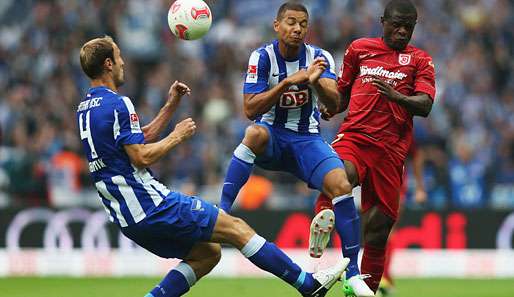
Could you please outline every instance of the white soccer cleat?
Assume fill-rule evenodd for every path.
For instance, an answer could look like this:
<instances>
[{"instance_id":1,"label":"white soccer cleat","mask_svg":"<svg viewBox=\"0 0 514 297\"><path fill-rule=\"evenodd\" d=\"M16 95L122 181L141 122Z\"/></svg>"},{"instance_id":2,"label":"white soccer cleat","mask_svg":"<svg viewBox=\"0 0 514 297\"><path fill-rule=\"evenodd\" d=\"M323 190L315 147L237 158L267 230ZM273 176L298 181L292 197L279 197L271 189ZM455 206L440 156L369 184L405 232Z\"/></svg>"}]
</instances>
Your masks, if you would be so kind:
<instances>
[{"instance_id":1,"label":"white soccer cleat","mask_svg":"<svg viewBox=\"0 0 514 297\"><path fill-rule=\"evenodd\" d=\"M350 261L349 258L344 258L333 266L323 270L317 272L312 275L314 279L318 282L318 287L311 293L307 294L303 294L303 296L308 297L321 297L325 296L327 292L331 289L336 282L340 280L342 275L344 272Z\"/></svg>"},{"instance_id":2,"label":"white soccer cleat","mask_svg":"<svg viewBox=\"0 0 514 297\"><path fill-rule=\"evenodd\" d=\"M356 275L344 281L343 291L344 291L346 297L354 296L355 297L371 297L375 296L374 292L370 289L366 283L365 283L364 279L365 277L370 275Z\"/></svg>"},{"instance_id":3,"label":"white soccer cleat","mask_svg":"<svg viewBox=\"0 0 514 297\"><path fill-rule=\"evenodd\" d=\"M330 209L324 209L316 215L312 221L310 228L309 247L310 256L316 258L320 258L322 255L327 245L330 240L331 233L334 228L335 220L335 216L334 212Z\"/></svg>"}]
</instances>

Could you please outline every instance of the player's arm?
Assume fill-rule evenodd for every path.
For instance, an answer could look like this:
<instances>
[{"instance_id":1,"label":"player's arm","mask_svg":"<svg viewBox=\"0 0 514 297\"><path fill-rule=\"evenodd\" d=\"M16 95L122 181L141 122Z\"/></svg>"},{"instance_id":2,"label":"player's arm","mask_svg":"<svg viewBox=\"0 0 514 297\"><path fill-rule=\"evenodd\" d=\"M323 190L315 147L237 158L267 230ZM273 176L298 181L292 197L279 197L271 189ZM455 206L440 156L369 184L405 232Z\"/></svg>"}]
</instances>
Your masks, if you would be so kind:
<instances>
[{"instance_id":1,"label":"player's arm","mask_svg":"<svg viewBox=\"0 0 514 297\"><path fill-rule=\"evenodd\" d=\"M287 91L290 86L297 84L306 84L309 80L309 76L306 70L302 69L291 76L287 77L274 87L268 90L261 93L251 94L244 94L244 105L243 103L244 112L248 119L253 120L258 117L258 116L267 112L277 103L284 92Z\"/></svg>"},{"instance_id":2,"label":"player's arm","mask_svg":"<svg viewBox=\"0 0 514 297\"><path fill-rule=\"evenodd\" d=\"M169 152L172 149L179 144L192 136L196 130L195 122L190 118L189 118L182 121L176 125L174 130L164 138L158 142L146 144L128 144L123 146L132 164L139 168L145 168L150 166L156 162Z\"/></svg>"},{"instance_id":3,"label":"player's arm","mask_svg":"<svg viewBox=\"0 0 514 297\"><path fill-rule=\"evenodd\" d=\"M433 103L433 99L427 94L422 92L417 92L412 96L408 96L401 93L397 91L390 85L384 81L378 78L374 78L372 84L377 87L379 93L387 98L392 101L397 103L402 106L406 108L409 113L415 116L427 117L431 111Z\"/></svg>"},{"instance_id":4,"label":"player's arm","mask_svg":"<svg viewBox=\"0 0 514 297\"><path fill-rule=\"evenodd\" d=\"M358 74L359 67L359 63L358 54L352 43L347 49L344 56L343 62L340 68L339 76L337 79L337 90L339 94L338 98L339 100L338 104L336 109L331 110L324 108L322 112L322 119L328 120L336 114L344 112L348 107L350 102L351 92L352 86L354 81Z\"/></svg>"},{"instance_id":5,"label":"player's arm","mask_svg":"<svg viewBox=\"0 0 514 297\"><path fill-rule=\"evenodd\" d=\"M178 107L181 99L183 95L189 95L191 91L189 87L186 85L177 81L175 81L171 86L168 92L168 96L166 102L154 119L148 124L141 128L145 139L147 143L156 142L164 129L171 119L172 116Z\"/></svg>"},{"instance_id":6,"label":"player's arm","mask_svg":"<svg viewBox=\"0 0 514 297\"><path fill-rule=\"evenodd\" d=\"M327 111L334 113L339 110L340 98L337 86L337 77L335 71L335 63L333 57L327 52L321 49L321 56L316 57L312 64L308 67L307 72L310 73L309 78L309 83L316 91L321 102Z\"/></svg>"},{"instance_id":7,"label":"player's arm","mask_svg":"<svg viewBox=\"0 0 514 297\"><path fill-rule=\"evenodd\" d=\"M378 89L379 93L386 96L389 99L404 107L413 115L427 117L431 111L435 95L435 68L433 63L431 57L424 53L421 53L417 59L416 66L417 69L414 84L414 96L408 96L398 92L390 85L379 79L374 79L373 83Z\"/></svg>"}]
</instances>

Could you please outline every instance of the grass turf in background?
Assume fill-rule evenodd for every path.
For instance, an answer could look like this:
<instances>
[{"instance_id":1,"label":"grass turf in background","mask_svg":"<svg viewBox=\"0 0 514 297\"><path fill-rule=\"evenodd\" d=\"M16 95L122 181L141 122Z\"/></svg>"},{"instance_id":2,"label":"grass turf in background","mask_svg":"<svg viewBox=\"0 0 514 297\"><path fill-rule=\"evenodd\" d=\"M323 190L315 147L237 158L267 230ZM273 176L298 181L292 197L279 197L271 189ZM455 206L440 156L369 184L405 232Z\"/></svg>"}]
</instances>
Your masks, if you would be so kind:
<instances>
[{"instance_id":1,"label":"grass turf in background","mask_svg":"<svg viewBox=\"0 0 514 297\"><path fill-rule=\"evenodd\" d=\"M142 297L160 280L152 278L60 278L51 277L47 278L0 278L0 296L14 297ZM514 297L514 279L489 279L485 280L469 279L401 279L397 281L397 286L394 297ZM191 297L222 297L226 296L249 297L276 296L280 297L299 296L295 290L276 279L263 279L207 278L199 282L186 296ZM327 296L332 297L342 297L340 282Z\"/></svg>"}]
</instances>

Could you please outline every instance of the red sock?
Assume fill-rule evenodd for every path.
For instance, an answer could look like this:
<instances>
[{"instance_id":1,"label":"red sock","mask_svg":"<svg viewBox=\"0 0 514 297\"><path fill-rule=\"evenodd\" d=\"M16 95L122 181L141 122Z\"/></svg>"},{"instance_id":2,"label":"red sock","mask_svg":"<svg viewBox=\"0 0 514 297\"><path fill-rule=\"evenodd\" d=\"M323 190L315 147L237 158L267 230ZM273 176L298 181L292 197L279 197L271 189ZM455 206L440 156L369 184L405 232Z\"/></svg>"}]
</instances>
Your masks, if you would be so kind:
<instances>
[{"instance_id":1,"label":"red sock","mask_svg":"<svg viewBox=\"0 0 514 297\"><path fill-rule=\"evenodd\" d=\"M324 194L320 194L317 199L315 203L315 214L317 214L321 211L325 209L333 209L333 205L331 199L330 199L326 196Z\"/></svg>"},{"instance_id":2,"label":"red sock","mask_svg":"<svg viewBox=\"0 0 514 297\"><path fill-rule=\"evenodd\" d=\"M383 278L387 281L392 285L394 285L390 270L391 265L391 261L393 254L393 245L390 243L393 241L389 240L388 239L388 243L386 247L385 260L384 267Z\"/></svg>"},{"instance_id":3,"label":"red sock","mask_svg":"<svg viewBox=\"0 0 514 297\"><path fill-rule=\"evenodd\" d=\"M377 291L384 269L385 260L385 256L386 250L383 248L379 248L368 245L365 245L361 264L361 273L371 275L370 278L365 279L365 281L370 288L375 292Z\"/></svg>"}]
</instances>

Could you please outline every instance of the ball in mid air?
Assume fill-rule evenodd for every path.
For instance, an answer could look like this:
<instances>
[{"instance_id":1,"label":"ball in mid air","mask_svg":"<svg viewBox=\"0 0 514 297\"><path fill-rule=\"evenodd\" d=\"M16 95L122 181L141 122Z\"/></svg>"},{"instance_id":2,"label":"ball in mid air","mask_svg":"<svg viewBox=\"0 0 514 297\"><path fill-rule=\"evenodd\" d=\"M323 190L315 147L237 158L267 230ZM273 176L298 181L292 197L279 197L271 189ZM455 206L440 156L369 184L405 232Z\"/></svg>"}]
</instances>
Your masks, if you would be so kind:
<instances>
[{"instance_id":1,"label":"ball in mid air","mask_svg":"<svg viewBox=\"0 0 514 297\"><path fill-rule=\"evenodd\" d=\"M208 5L203 0L176 0L169 9L168 16L168 24L173 34L179 38L185 40L194 40L203 37L210 29L212 21L212 14Z\"/></svg>"}]
</instances>

